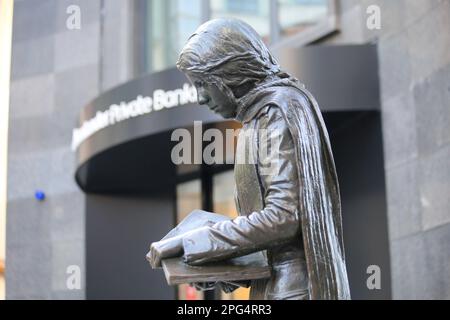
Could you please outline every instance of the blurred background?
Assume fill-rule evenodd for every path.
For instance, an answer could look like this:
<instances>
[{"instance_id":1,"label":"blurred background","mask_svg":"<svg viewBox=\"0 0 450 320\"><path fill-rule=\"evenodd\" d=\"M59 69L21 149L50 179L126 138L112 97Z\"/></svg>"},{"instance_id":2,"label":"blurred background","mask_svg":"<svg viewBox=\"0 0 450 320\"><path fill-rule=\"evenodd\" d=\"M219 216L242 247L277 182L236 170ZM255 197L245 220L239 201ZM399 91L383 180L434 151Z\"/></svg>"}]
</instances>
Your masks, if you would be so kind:
<instances>
[{"instance_id":1,"label":"blurred background","mask_svg":"<svg viewBox=\"0 0 450 320\"><path fill-rule=\"evenodd\" d=\"M193 209L201 208L235 217L233 164L213 164L175 165L171 160L171 131L182 127L194 134L193 121L203 121L203 129L238 129L239 123L224 121L189 99L189 82L174 68L180 49L199 25L212 18L231 17L242 19L255 28L286 70L297 77L317 97L330 134L341 187L346 253L351 290L353 299L450 299L450 0L440 0L61 0L0 0L0 299L248 299L248 289L240 289L229 295L213 291L203 294L188 286L168 287L161 270L152 270L145 259L150 243L160 239ZM160 110L137 109L139 97L161 102Z\"/></svg>"}]
</instances>

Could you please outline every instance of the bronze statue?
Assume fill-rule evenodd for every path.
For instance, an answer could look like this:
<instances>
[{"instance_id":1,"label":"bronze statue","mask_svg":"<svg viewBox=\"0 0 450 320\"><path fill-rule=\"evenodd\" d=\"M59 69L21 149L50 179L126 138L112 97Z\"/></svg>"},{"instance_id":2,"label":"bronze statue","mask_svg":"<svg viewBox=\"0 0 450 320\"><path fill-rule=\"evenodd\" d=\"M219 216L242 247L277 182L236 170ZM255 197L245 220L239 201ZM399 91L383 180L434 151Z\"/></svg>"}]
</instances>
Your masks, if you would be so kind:
<instances>
[{"instance_id":1,"label":"bronze statue","mask_svg":"<svg viewBox=\"0 0 450 320\"><path fill-rule=\"evenodd\" d=\"M203 227L182 237L152 243L148 258L153 267L159 266L162 259L181 255L188 264L198 265L265 250L271 267L271 277L264 280L251 280L251 299L349 299L350 295L344 255L339 187L329 137L316 101L298 80L283 72L257 33L246 23L233 19L216 19L203 24L190 38L181 53L177 65L197 88L199 104L208 104L210 109L226 118L234 118L243 125L238 137L237 156L251 153L257 158L254 163L235 163L236 199L239 216L233 220L219 222L211 226ZM258 150L271 142L257 134L262 130L277 132L278 142L270 147L276 152L264 153ZM269 164L276 164L276 170L262 171ZM221 284L228 290L233 290L227 284ZM246 138L251 143L243 143Z\"/></svg>"}]
</instances>

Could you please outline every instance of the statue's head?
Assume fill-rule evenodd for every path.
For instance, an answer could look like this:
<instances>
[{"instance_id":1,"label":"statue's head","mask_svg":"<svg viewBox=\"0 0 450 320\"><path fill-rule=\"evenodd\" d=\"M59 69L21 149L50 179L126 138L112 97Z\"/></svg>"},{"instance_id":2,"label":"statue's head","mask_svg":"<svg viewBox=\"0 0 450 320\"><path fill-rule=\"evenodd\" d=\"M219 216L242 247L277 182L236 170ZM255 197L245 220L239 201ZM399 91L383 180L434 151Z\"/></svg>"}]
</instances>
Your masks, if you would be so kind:
<instances>
[{"instance_id":1,"label":"statue's head","mask_svg":"<svg viewBox=\"0 0 450 320\"><path fill-rule=\"evenodd\" d=\"M260 37L254 29L244 22L236 19L216 19L207 22L199 27L195 33L191 36L182 50L177 63L178 69L184 72L197 89L199 103L208 105L210 109L226 118L233 118L236 114L239 99L268 77L280 73L280 68L277 62L273 57Z\"/></svg>"}]
</instances>

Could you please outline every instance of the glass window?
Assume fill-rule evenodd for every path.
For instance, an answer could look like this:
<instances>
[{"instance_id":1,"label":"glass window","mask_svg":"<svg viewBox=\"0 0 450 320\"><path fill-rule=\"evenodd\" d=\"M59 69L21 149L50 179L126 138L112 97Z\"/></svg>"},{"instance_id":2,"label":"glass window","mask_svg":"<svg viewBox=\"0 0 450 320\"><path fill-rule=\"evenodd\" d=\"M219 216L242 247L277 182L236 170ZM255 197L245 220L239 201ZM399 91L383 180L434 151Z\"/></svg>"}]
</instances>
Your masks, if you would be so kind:
<instances>
[{"instance_id":1,"label":"glass window","mask_svg":"<svg viewBox=\"0 0 450 320\"><path fill-rule=\"evenodd\" d=\"M201 181L197 179L183 183L178 184L176 192L177 194L177 224L183 220L186 216L194 210L201 208L202 204L201 193ZM203 292L199 291L192 287L187 284L183 284L178 286L178 300L203 300L204 296Z\"/></svg>"},{"instance_id":2,"label":"glass window","mask_svg":"<svg viewBox=\"0 0 450 320\"><path fill-rule=\"evenodd\" d=\"M327 18L329 1L327 0L278 0L279 18L280 31L282 36L290 36L305 30L306 29L317 24Z\"/></svg>"},{"instance_id":3,"label":"glass window","mask_svg":"<svg viewBox=\"0 0 450 320\"><path fill-rule=\"evenodd\" d=\"M235 205L234 198L235 183L234 180L234 174L232 170L221 173L213 175L213 208L214 212L233 218L237 217L238 215Z\"/></svg>"},{"instance_id":4,"label":"glass window","mask_svg":"<svg viewBox=\"0 0 450 320\"><path fill-rule=\"evenodd\" d=\"M234 192L235 188L234 175L233 169L225 172L213 176L213 206L214 212L225 215L229 216L230 218L234 218L238 216L234 200ZM222 300L249 300L249 295L250 289L244 288L240 288L227 295L225 292L220 292Z\"/></svg>"},{"instance_id":5,"label":"glass window","mask_svg":"<svg viewBox=\"0 0 450 320\"><path fill-rule=\"evenodd\" d=\"M175 66L179 53L190 35L203 23L203 19L226 18L236 18L248 22L261 36L266 44L277 45L290 40L292 35L301 35L295 38L295 45L307 44L335 30L334 0L183 0L136 0L139 5L136 6L137 16L136 22L138 27L144 33L139 33L136 42L136 61L137 73L146 72L155 72Z\"/></svg>"},{"instance_id":6,"label":"glass window","mask_svg":"<svg viewBox=\"0 0 450 320\"><path fill-rule=\"evenodd\" d=\"M179 53L189 37L201 23L201 0L152 0L146 2L145 9L146 22L145 47L146 53L145 58L146 70L149 72L154 72L174 66L178 57Z\"/></svg>"},{"instance_id":7,"label":"glass window","mask_svg":"<svg viewBox=\"0 0 450 320\"><path fill-rule=\"evenodd\" d=\"M264 41L268 44L270 36L270 0L210 0L210 6L211 18L235 18L243 20L249 24L262 36Z\"/></svg>"}]
</instances>

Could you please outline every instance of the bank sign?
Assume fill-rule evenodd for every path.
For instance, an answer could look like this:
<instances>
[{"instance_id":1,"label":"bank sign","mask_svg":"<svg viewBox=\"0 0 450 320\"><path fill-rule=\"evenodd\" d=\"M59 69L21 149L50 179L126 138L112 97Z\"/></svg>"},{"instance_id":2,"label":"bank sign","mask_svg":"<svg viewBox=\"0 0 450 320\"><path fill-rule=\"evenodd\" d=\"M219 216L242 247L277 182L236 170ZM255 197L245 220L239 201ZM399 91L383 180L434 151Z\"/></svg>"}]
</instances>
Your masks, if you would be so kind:
<instances>
[{"instance_id":1,"label":"bank sign","mask_svg":"<svg viewBox=\"0 0 450 320\"><path fill-rule=\"evenodd\" d=\"M113 126L121 122L146 115L166 109L197 103L197 93L195 87L189 83L185 77L176 69L170 69L165 71L145 76L131 81L102 94L82 110L78 125L72 132L71 150L76 151L81 144L94 134L108 127Z\"/></svg>"},{"instance_id":2,"label":"bank sign","mask_svg":"<svg viewBox=\"0 0 450 320\"><path fill-rule=\"evenodd\" d=\"M197 102L197 93L195 87L188 83L184 83L182 88L166 91L162 89L155 90L151 96L145 96L139 95L134 99L130 101L123 101L118 104L112 104L103 111L97 111L94 117L83 122L80 127L73 129L71 147L74 152L80 144L93 134L102 129L120 122L126 120L166 108L171 108Z\"/></svg>"}]
</instances>

